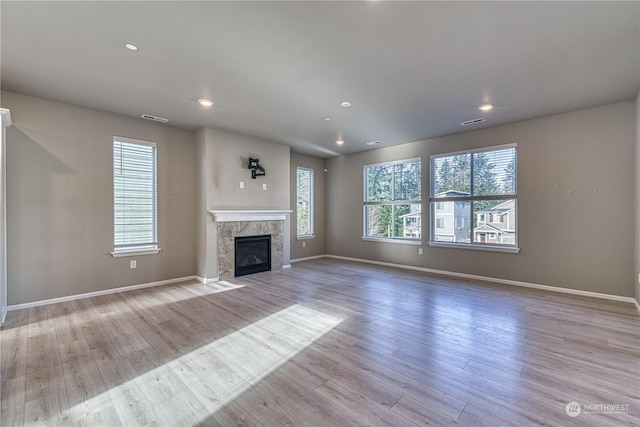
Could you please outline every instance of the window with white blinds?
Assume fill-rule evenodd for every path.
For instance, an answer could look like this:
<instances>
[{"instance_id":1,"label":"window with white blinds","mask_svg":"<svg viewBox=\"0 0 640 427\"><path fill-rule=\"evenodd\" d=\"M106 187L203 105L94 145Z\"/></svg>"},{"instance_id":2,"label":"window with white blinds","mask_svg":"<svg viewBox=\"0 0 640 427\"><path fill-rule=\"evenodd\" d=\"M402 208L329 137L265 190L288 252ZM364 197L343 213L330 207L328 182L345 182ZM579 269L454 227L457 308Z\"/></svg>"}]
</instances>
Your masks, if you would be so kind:
<instances>
[{"instance_id":1,"label":"window with white blinds","mask_svg":"<svg viewBox=\"0 0 640 427\"><path fill-rule=\"evenodd\" d=\"M516 143L489 148L431 156L431 189L430 194L431 216L431 235L430 244L445 245L470 246L506 250L512 252L517 251L517 148Z\"/></svg>"},{"instance_id":2,"label":"window with white blinds","mask_svg":"<svg viewBox=\"0 0 640 427\"><path fill-rule=\"evenodd\" d=\"M157 232L157 149L155 143L131 140L115 137L113 141L114 203L114 256L118 254L143 253L158 253Z\"/></svg>"}]
</instances>

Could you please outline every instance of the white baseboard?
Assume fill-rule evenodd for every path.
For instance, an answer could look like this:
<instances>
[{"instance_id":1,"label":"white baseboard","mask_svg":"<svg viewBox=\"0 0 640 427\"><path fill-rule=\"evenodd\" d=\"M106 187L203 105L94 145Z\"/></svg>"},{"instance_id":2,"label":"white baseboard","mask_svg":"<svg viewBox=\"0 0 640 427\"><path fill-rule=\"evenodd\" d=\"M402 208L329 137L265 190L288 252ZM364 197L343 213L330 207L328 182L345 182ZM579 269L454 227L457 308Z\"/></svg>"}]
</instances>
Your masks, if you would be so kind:
<instances>
[{"instance_id":1,"label":"white baseboard","mask_svg":"<svg viewBox=\"0 0 640 427\"><path fill-rule=\"evenodd\" d=\"M4 324L6 318L6 314L7 314L8 309L5 305L5 307L2 307L2 310L0 314L0 325Z\"/></svg>"},{"instance_id":2,"label":"white baseboard","mask_svg":"<svg viewBox=\"0 0 640 427\"><path fill-rule=\"evenodd\" d=\"M291 264L284 264L282 268L283 269L289 269L291 268Z\"/></svg>"},{"instance_id":3,"label":"white baseboard","mask_svg":"<svg viewBox=\"0 0 640 427\"><path fill-rule=\"evenodd\" d=\"M640 304L639 304L637 299L634 299L634 303L639 314L640 314Z\"/></svg>"},{"instance_id":4,"label":"white baseboard","mask_svg":"<svg viewBox=\"0 0 640 427\"><path fill-rule=\"evenodd\" d=\"M7 307L8 311L13 311L22 309L42 306L61 302L65 302L80 299L128 291L145 288L158 286L186 281L199 279L198 276L188 276L179 278L128 286L121 287L86 293L67 296L19 304L11 305Z\"/></svg>"},{"instance_id":5,"label":"white baseboard","mask_svg":"<svg viewBox=\"0 0 640 427\"><path fill-rule=\"evenodd\" d=\"M322 254L324 255L319 255L301 258L293 259L290 260L290 264L291 262L292 264L298 262L310 260L328 257L330 256L326 254Z\"/></svg>"},{"instance_id":6,"label":"white baseboard","mask_svg":"<svg viewBox=\"0 0 640 427\"><path fill-rule=\"evenodd\" d=\"M634 303L637 305L637 301L634 298L608 294L552 286L511 280L495 278L484 276L461 273L399 264L376 261L332 255L326 255L326 257L351 261L411 270L447 276L491 282L515 286L531 288L554 292L570 294L591 297L610 300Z\"/></svg>"}]
</instances>

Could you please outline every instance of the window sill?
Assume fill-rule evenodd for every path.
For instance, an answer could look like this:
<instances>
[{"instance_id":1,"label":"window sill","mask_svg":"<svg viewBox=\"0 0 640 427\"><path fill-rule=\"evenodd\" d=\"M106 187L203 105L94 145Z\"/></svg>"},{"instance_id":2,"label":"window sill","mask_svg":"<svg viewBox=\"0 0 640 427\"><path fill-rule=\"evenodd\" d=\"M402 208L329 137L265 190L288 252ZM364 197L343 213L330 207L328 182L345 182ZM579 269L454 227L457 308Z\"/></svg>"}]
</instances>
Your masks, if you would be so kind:
<instances>
[{"instance_id":1,"label":"window sill","mask_svg":"<svg viewBox=\"0 0 640 427\"><path fill-rule=\"evenodd\" d=\"M315 239L316 237L316 235L314 234L310 235L299 235L295 238L298 240L306 240Z\"/></svg>"},{"instance_id":2,"label":"window sill","mask_svg":"<svg viewBox=\"0 0 640 427\"><path fill-rule=\"evenodd\" d=\"M154 249L128 250L115 251L110 253L114 258L123 257L135 256L146 255L150 255L159 253L161 249L159 247Z\"/></svg>"},{"instance_id":3,"label":"window sill","mask_svg":"<svg viewBox=\"0 0 640 427\"><path fill-rule=\"evenodd\" d=\"M383 242L388 243L406 244L413 245L422 245L422 240L395 238L396 239L388 238L363 237L362 236L362 240L365 241Z\"/></svg>"},{"instance_id":4,"label":"window sill","mask_svg":"<svg viewBox=\"0 0 640 427\"><path fill-rule=\"evenodd\" d=\"M486 245L480 245L460 244L450 243L430 242L427 244L431 247L438 247L454 249L459 249L474 250L496 252L508 253L512 253L516 254L520 252L520 248L516 247L506 247Z\"/></svg>"}]
</instances>

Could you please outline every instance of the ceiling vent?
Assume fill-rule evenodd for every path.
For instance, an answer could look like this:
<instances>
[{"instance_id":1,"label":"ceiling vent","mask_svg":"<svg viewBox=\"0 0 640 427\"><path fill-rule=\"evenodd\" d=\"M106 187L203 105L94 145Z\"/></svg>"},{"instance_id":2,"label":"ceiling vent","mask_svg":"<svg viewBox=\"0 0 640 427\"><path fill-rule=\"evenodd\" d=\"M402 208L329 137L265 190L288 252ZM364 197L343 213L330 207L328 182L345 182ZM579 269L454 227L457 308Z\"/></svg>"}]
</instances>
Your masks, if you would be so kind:
<instances>
[{"instance_id":1,"label":"ceiling vent","mask_svg":"<svg viewBox=\"0 0 640 427\"><path fill-rule=\"evenodd\" d=\"M165 118L155 116L147 114L143 114L142 113L141 118L154 121L163 123L167 123L169 120Z\"/></svg>"},{"instance_id":2,"label":"ceiling vent","mask_svg":"<svg viewBox=\"0 0 640 427\"><path fill-rule=\"evenodd\" d=\"M475 119L474 119L466 121L459 123L463 126L466 126L475 124L487 121L483 118L477 118Z\"/></svg>"},{"instance_id":3,"label":"ceiling vent","mask_svg":"<svg viewBox=\"0 0 640 427\"><path fill-rule=\"evenodd\" d=\"M382 144L384 142L381 140L376 140L374 141L368 142L365 144L370 146Z\"/></svg>"}]
</instances>

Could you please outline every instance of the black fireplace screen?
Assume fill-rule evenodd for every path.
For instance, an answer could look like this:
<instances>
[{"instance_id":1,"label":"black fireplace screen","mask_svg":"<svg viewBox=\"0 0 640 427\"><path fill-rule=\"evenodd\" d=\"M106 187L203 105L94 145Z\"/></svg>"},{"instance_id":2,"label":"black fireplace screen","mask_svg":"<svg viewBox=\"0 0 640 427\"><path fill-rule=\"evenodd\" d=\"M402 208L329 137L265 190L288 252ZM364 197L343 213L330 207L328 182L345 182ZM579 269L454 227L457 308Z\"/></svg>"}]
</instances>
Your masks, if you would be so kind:
<instances>
[{"instance_id":1,"label":"black fireplace screen","mask_svg":"<svg viewBox=\"0 0 640 427\"><path fill-rule=\"evenodd\" d=\"M249 236L235 237L235 277L271 270L271 235L262 235L260 236Z\"/></svg>"}]
</instances>

